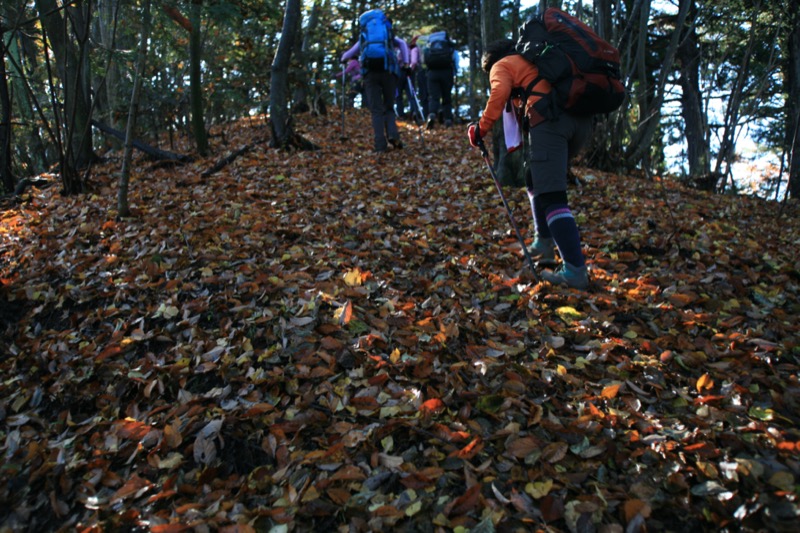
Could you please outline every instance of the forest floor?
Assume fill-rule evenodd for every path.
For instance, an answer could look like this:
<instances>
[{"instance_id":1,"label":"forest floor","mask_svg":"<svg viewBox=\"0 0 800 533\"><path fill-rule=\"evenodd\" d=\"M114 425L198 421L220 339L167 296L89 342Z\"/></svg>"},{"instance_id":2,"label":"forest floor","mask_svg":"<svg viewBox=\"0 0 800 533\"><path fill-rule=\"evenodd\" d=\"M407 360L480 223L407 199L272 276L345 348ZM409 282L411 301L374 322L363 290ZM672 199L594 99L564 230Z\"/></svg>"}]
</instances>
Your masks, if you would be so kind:
<instances>
[{"instance_id":1,"label":"forest floor","mask_svg":"<svg viewBox=\"0 0 800 533\"><path fill-rule=\"evenodd\" d=\"M214 130L214 157L168 168L137 159L129 192L134 217L115 217L120 154L113 153L89 175L90 193L61 197L58 185L28 190L0 213L0 531L568 531L795 531L800 517L800 252L800 208L756 199L698 192L664 179L651 181L575 167L579 182L570 192L590 268L591 287L584 292L540 282L529 270L484 161L466 142L465 127L427 131L422 146L415 126L402 123L405 148L374 156L366 112L348 112L344 137L338 116L298 118L298 130L322 149L288 154L258 144L223 169L203 178L218 159L267 135L265 123L253 120ZM524 189L505 188L515 219L530 240L530 210Z\"/></svg>"}]
</instances>

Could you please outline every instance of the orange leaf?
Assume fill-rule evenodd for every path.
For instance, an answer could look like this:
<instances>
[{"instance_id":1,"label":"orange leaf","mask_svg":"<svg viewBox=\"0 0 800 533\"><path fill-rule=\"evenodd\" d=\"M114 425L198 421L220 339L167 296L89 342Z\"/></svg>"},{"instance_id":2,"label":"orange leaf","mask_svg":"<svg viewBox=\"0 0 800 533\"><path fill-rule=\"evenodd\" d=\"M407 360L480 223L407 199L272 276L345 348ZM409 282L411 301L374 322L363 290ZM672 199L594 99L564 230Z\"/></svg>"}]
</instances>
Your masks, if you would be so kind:
<instances>
[{"instance_id":1,"label":"orange leaf","mask_svg":"<svg viewBox=\"0 0 800 533\"><path fill-rule=\"evenodd\" d=\"M153 486L150 482L134 473L130 479L115 493L111 499L112 502L119 501L131 496L137 497Z\"/></svg>"},{"instance_id":2,"label":"orange leaf","mask_svg":"<svg viewBox=\"0 0 800 533\"><path fill-rule=\"evenodd\" d=\"M160 525L154 525L150 527L151 533L179 533L186 530L190 529L190 526L183 524L162 524Z\"/></svg>"},{"instance_id":3,"label":"orange leaf","mask_svg":"<svg viewBox=\"0 0 800 533\"><path fill-rule=\"evenodd\" d=\"M341 312L339 316L339 321L340 325L347 325L352 318L352 304L350 300L347 300L343 306Z\"/></svg>"},{"instance_id":4,"label":"orange leaf","mask_svg":"<svg viewBox=\"0 0 800 533\"><path fill-rule=\"evenodd\" d=\"M601 394L602 398L611 399L616 397L618 393L620 388L620 384L615 384L604 387L604 388Z\"/></svg>"},{"instance_id":5,"label":"orange leaf","mask_svg":"<svg viewBox=\"0 0 800 533\"><path fill-rule=\"evenodd\" d=\"M636 516L641 514L645 518L649 517L651 510L648 504L644 501L637 499L633 499L631 500L627 500L624 505L624 510L625 522L628 523L632 521Z\"/></svg>"},{"instance_id":6,"label":"orange leaf","mask_svg":"<svg viewBox=\"0 0 800 533\"><path fill-rule=\"evenodd\" d=\"M424 413L437 414L441 413L445 409L445 405L441 399L435 398L425 401L420 407L420 411Z\"/></svg>"},{"instance_id":7,"label":"orange leaf","mask_svg":"<svg viewBox=\"0 0 800 533\"><path fill-rule=\"evenodd\" d=\"M471 459L481 451L484 447L481 441L480 437L475 437L469 444L460 450L456 450L449 455L449 457L455 457L463 459Z\"/></svg>"},{"instance_id":8,"label":"orange leaf","mask_svg":"<svg viewBox=\"0 0 800 533\"><path fill-rule=\"evenodd\" d=\"M110 357L112 357L118 354L122 351L121 347L117 345L113 345L107 347L99 354L95 357L95 361L102 361Z\"/></svg>"},{"instance_id":9,"label":"orange leaf","mask_svg":"<svg viewBox=\"0 0 800 533\"><path fill-rule=\"evenodd\" d=\"M710 390L714 385L714 381L707 372L701 376L697 381L696 386L698 392L702 392L705 390Z\"/></svg>"}]
</instances>

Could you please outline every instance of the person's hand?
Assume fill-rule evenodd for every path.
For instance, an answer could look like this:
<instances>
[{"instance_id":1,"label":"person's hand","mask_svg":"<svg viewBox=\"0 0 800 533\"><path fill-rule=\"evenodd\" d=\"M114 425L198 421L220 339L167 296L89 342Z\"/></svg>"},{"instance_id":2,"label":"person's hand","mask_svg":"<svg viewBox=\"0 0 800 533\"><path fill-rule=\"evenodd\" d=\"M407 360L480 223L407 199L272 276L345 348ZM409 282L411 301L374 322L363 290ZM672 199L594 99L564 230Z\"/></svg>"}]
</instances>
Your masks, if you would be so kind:
<instances>
[{"instance_id":1,"label":"person's hand","mask_svg":"<svg viewBox=\"0 0 800 533\"><path fill-rule=\"evenodd\" d=\"M481 134L478 122L474 122L469 124L468 129L468 136L470 144L473 148L478 148L481 142Z\"/></svg>"}]
</instances>

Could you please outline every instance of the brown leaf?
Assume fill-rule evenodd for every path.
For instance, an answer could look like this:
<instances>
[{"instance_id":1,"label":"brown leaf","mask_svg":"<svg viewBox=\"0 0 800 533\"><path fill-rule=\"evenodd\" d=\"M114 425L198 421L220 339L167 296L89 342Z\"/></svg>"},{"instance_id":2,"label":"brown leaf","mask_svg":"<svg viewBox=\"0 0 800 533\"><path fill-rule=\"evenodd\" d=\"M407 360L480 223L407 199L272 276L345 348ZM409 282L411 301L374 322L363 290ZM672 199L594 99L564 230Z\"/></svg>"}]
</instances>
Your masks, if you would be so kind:
<instances>
[{"instance_id":1,"label":"brown leaf","mask_svg":"<svg viewBox=\"0 0 800 533\"><path fill-rule=\"evenodd\" d=\"M463 495L445 505L444 514L449 517L457 516L466 514L476 509L480 499L481 483L476 483L469 488Z\"/></svg>"},{"instance_id":2,"label":"brown leaf","mask_svg":"<svg viewBox=\"0 0 800 533\"><path fill-rule=\"evenodd\" d=\"M529 436L516 439L507 445L506 450L511 456L518 458L523 458L539 449L539 445L538 440Z\"/></svg>"}]
</instances>

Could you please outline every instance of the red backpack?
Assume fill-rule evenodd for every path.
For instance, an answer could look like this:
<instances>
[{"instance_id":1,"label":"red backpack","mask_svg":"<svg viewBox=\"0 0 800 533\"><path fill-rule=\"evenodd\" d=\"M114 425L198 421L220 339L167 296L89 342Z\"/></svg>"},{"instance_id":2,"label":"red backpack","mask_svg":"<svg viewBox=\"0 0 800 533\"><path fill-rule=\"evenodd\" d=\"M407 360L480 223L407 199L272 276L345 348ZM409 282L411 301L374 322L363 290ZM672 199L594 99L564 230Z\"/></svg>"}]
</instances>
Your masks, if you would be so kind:
<instances>
[{"instance_id":1,"label":"red backpack","mask_svg":"<svg viewBox=\"0 0 800 533\"><path fill-rule=\"evenodd\" d=\"M563 110L578 115L588 115L608 113L617 109L625 99L625 88L621 78L619 50L601 38L587 25L576 18L556 8L547 8L542 16L534 17L521 26L516 51L539 68L539 77L525 89L526 94L537 94L543 97L528 112L532 125L547 119L555 118ZM553 90L548 94L533 93L533 87L542 79L549 81Z\"/></svg>"}]
</instances>

